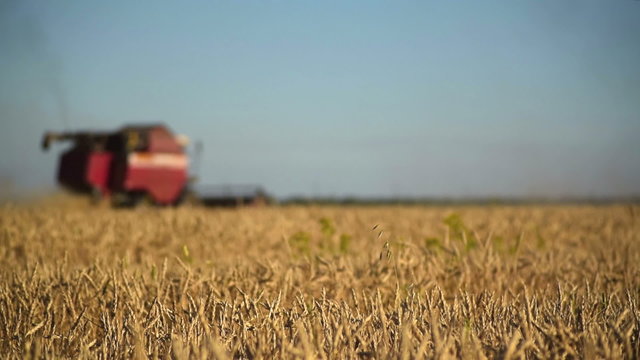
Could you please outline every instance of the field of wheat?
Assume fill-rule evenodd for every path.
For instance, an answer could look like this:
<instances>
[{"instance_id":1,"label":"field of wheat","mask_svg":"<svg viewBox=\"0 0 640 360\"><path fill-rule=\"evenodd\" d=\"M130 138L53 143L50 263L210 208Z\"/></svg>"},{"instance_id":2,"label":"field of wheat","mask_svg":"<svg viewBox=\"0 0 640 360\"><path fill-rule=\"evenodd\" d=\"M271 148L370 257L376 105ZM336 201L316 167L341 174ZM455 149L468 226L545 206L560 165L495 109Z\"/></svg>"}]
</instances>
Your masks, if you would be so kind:
<instances>
[{"instance_id":1,"label":"field of wheat","mask_svg":"<svg viewBox=\"0 0 640 360\"><path fill-rule=\"evenodd\" d=\"M371 206L363 207L305 206L222 209L192 207L115 210L74 202L49 201L37 204L0 205L0 358L288 359L491 358L511 359L590 358L639 358L640 351L640 207L628 205L586 206Z\"/></svg>"}]
</instances>

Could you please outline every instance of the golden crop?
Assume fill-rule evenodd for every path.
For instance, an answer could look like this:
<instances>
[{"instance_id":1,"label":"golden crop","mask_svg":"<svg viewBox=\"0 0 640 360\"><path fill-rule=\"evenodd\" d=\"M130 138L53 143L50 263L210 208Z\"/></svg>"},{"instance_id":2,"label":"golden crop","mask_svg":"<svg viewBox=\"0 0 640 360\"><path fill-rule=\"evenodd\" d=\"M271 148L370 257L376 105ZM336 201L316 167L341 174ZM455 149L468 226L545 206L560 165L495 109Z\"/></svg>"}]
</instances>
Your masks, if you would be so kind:
<instances>
[{"instance_id":1,"label":"golden crop","mask_svg":"<svg viewBox=\"0 0 640 360\"><path fill-rule=\"evenodd\" d=\"M198 208L117 210L95 207L51 203L36 205L4 205L0 207L0 358L178 358L260 359L291 358L325 359L452 358L640 358L640 209L636 206L508 206L422 207L417 206L351 207L278 207L227 209Z\"/></svg>"}]
</instances>

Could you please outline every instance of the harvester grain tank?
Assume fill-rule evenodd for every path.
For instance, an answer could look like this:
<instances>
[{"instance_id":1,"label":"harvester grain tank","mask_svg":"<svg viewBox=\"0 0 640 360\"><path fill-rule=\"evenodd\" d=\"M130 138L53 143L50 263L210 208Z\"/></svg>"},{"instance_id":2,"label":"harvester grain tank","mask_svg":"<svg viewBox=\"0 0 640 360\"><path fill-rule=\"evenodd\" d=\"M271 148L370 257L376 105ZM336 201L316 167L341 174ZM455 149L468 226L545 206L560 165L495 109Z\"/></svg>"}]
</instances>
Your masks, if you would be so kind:
<instances>
[{"instance_id":1,"label":"harvester grain tank","mask_svg":"<svg viewBox=\"0 0 640 360\"><path fill-rule=\"evenodd\" d=\"M188 178L188 157L185 151L186 138L174 135L166 126L158 124L141 126L127 126L115 132L70 132L58 133L48 132L43 136L42 146L46 151L54 141L69 141L73 143L70 149L63 153L60 159L58 171L58 182L71 191L92 194L99 198L111 198L114 203L121 205L133 205L146 199L158 204L165 205L177 204L182 200L187 190Z\"/></svg>"}]
</instances>

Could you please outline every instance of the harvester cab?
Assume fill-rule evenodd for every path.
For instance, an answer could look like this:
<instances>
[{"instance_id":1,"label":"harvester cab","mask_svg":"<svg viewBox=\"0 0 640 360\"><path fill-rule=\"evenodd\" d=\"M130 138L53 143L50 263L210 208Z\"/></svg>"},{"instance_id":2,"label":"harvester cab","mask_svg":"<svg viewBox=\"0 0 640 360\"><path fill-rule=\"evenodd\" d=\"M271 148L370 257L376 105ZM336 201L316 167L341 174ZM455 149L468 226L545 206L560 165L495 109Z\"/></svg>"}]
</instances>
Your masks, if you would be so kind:
<instances>
[{"instance_id":1,"label":"harvester cab","mask_svg":"<svg viewBox=\"0 0 640 360\"><path fill-rule=\"evenodd\" d=\"M184 150L189 140L183 136L175 136L165 125L151 125L147 126L127 126L115 132L99 132L45 133L42 140L42 149L47 150L54 141L71 141L72 145L60 158L57 178L60 184L71 191L92 194L99 198L111 198L115 205L133 205L145 199L157 204L164 205L178 204L185 196L188 179L188 158Z\"/></svg>"}]
</instances>

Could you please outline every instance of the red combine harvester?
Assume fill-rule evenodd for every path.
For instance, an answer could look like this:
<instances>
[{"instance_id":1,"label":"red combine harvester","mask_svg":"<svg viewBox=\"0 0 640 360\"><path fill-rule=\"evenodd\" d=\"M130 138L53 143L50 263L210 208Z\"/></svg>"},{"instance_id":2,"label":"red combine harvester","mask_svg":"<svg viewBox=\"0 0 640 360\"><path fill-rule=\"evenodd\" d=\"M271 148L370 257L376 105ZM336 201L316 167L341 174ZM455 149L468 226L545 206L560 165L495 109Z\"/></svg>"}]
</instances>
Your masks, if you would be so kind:
<instances>
[{"instance_id":1,"label":"red combine harvester","mask_svg":"<svg viewBox=\"0 0 640 360\"><path fill-rule=\"evenodd\" d=\"M53 141L72 141L74 145L61 156L58 173L58 180L64 187L75 192L92 194L99 198L110 198L115 205L135 205L147 199L158 205L174 205L180 203L186 194L188 181L188 157L185 152L186 138L174 135L168 128L162 125L149 126L127 126L115 132L89 132L57 133L47 132L42 138L42 146L46 151Z\"/></svg>"}]
</instances>

